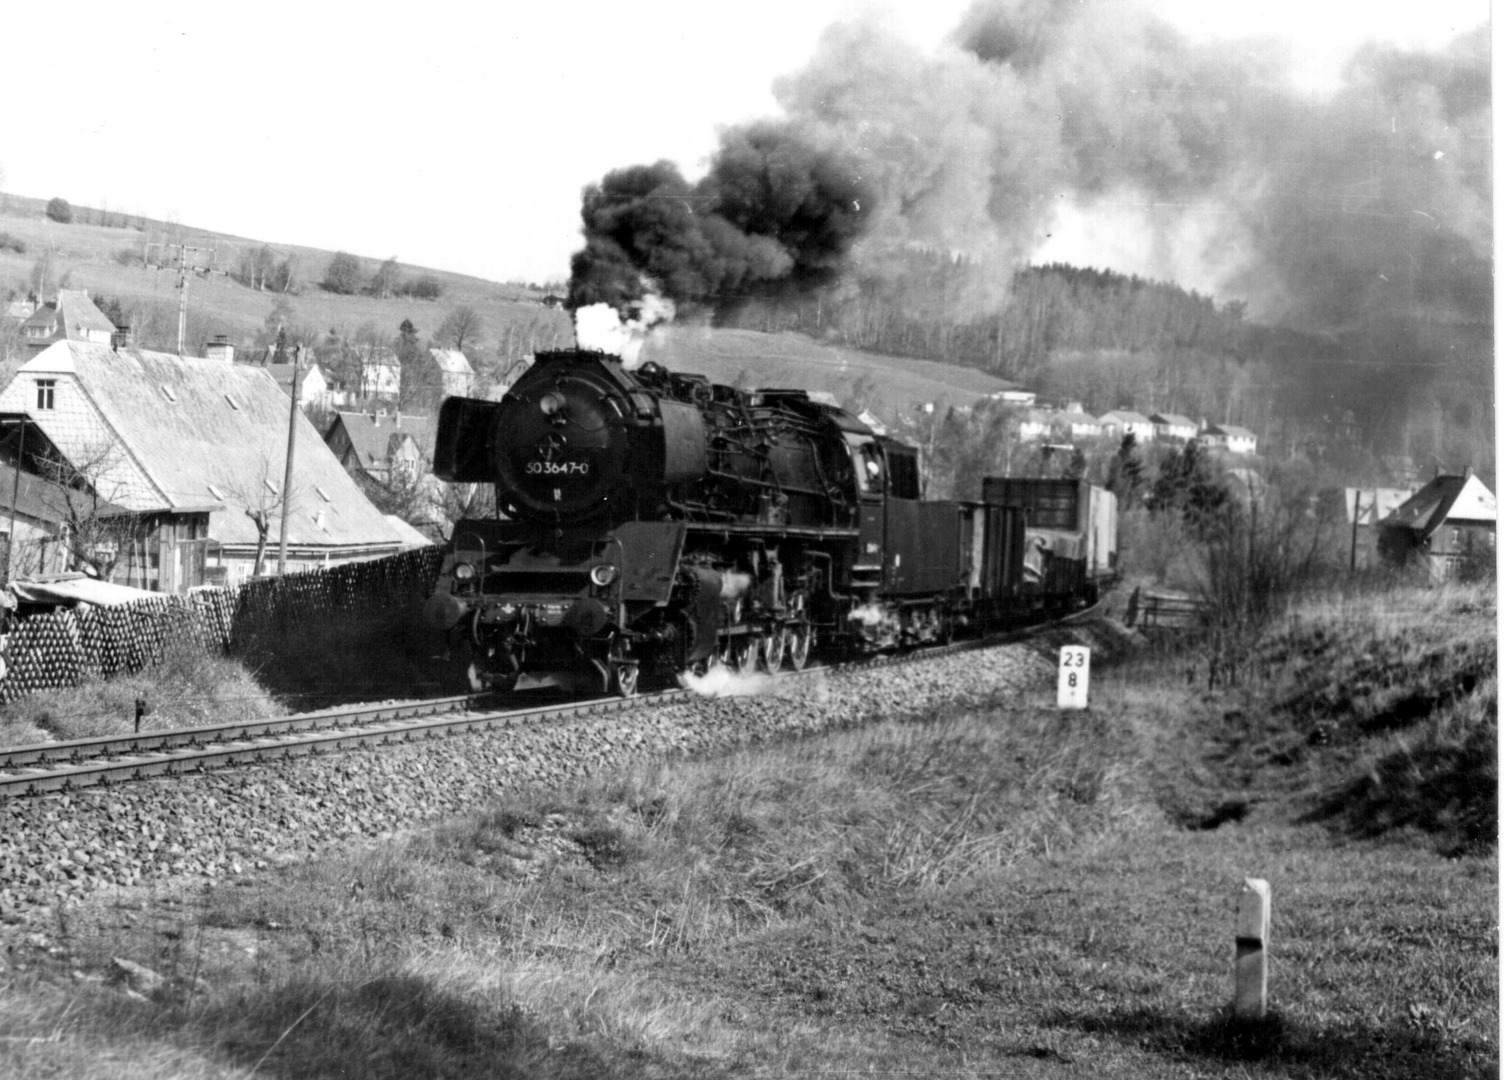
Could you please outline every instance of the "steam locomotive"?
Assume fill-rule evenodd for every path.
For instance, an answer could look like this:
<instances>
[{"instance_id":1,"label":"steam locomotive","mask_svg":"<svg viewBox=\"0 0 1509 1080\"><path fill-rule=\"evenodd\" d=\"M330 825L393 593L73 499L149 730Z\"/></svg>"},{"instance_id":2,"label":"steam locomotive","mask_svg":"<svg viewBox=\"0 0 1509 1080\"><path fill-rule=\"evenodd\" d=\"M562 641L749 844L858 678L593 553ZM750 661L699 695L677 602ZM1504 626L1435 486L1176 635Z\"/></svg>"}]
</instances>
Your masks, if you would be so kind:
<instances>
[{"instance_id":1,"label":"steam locomotive","mask_svg":"<svg viewBox=\"0 0 1509 1080\"><path fill-rule=\"evenodd\" d=\"M468 644L474 685L499 689L552 684L623 694L718 660L741 672L805 666L819 645L866 651L949 640L957 631L1027 622L1088 603L1115 560L1115 499L1081 481L989 478L978 502L922 499L917 449L878 434L843 410L796 390L744 391L648 363L632 371L609 353L566 350L538 353L534 364L498 402L448 397L438 419L434 473L445 482L495 484L499 516L458 522L437 587L424 608L426 624Z\"/></svg>"}]
</instances>

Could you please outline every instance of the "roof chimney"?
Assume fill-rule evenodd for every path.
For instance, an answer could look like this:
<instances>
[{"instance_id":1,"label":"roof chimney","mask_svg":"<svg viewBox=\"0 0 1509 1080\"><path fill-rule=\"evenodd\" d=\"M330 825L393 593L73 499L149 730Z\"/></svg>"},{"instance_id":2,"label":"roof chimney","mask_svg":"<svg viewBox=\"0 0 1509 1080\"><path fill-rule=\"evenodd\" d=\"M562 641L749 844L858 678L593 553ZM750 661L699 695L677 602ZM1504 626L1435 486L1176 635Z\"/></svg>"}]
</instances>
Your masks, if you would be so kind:
<instances>
[{"instance_id":1,"label":"roof chimney","mask_svg":"<svg viewBox=\"0 0 1509 1080\"><path fill-rule=\"evenodd\" d=\"M129 348L133 346L132 327L130 323L117 324L111 338L111 348L116 351Z\"/></svg>"}]
</instances>

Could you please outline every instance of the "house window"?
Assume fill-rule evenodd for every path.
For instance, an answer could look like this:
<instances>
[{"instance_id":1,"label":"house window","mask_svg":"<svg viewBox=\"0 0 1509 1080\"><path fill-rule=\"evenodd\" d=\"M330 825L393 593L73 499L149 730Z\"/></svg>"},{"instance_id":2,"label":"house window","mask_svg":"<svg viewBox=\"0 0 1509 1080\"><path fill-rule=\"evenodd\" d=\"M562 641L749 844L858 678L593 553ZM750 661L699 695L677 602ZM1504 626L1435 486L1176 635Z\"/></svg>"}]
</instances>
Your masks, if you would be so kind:
<instances>
[{"instance_id":1,"label":"house window","mask_svg":"<svg viewBox=\"0 0 1509 1080\"><path fill-rule=\"evenodd\" d=\"M38 379L35 384L37 392L36 405L37 410L53 410L55 406L55 399L56 379Z\"/></svg>"}]
</instances>

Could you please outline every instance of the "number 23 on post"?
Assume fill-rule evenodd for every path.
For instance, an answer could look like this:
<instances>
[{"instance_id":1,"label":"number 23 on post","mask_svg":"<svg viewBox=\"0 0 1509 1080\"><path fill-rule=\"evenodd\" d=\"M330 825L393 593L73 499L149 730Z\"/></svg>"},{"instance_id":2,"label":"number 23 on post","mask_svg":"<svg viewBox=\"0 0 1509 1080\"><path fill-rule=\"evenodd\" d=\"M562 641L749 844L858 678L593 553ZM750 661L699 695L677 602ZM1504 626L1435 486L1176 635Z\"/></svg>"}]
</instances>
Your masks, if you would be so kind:
<instances>
[{"instance_id":1,"label":"number 23 on post","mask_svg":"<svg viewBox=\"0 0 1509 1080\"><path fill-rule=\"evenodd\" d=\"M1086 709L1088 705L1088 691L1090 668L1090 649L1085 646L1063 646L1060 651L1058 670L1058 709Z\"/></svg>"}]
</instances>

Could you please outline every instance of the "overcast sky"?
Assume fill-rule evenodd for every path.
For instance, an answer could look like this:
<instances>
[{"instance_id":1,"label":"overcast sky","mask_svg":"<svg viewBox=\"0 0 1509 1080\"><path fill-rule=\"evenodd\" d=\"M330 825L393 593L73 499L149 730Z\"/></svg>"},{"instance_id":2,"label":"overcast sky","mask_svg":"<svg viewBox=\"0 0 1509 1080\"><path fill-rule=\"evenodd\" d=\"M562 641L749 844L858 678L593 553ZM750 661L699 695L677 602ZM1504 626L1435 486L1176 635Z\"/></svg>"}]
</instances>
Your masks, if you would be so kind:
<instances>
[{"instance_id":1,"label":"overcast sky","mask_svg":"<svg viewBox=\"0 0 1509 1080\"><path fill-rule=\"evenodd\" d=\"M771 82L810 58L822 28L840 18L867 17L931 49L944 40L966 0L906 0L864 6L845 0L766 0L739 8L684 0L477 4L438 2L388 7L278 2L236 5L107 3L17 5L4 18L9 43L0 75L0 190L140 213L270 241L298 243L511 280L563 279L578 241L580 189L614 167L670 157L693 175L714 146L718 126L775 113ZM1433 47L1488 18L1488 0L1272 0L1227 5L1203 0L1150 0L1152 6L1190 35L1209 40L1259 35L1285 37L1294 47L1296 81L1316 96L1335 88L1340 63L1366 37Z\"/></svg>"}]
</instances>

